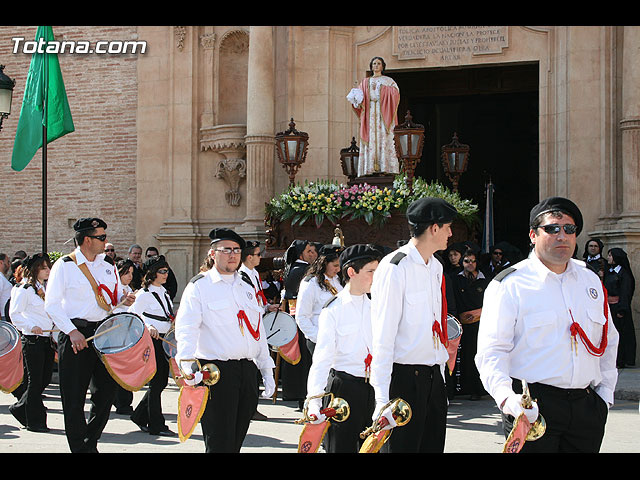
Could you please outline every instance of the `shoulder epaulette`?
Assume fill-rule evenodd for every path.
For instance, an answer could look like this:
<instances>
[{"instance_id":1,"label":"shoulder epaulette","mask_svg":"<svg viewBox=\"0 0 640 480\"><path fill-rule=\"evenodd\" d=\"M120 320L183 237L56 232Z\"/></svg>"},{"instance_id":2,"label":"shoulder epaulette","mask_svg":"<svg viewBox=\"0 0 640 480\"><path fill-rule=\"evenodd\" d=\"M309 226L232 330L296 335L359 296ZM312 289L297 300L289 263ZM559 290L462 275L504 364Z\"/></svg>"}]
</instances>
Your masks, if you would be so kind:
<instances>
[{"instance_id":1,"label":"shoulder epaulette","mask_svg":"<svg viewBox=\"0 0 640 480\"><path fill-rule=\"evenodd\" d=\"M62 257L62 260L65 262L72 262L73 260L70 256L66 255Z\"/></svg>"},{"instance_id":2,"label":"shoulder epaulette","mask_svg":"<svg viewBox=\"0 0 640 480\"><path fill-rule=\"evenodd\" d=\"M390 261L390 263L394 265L398 265L399 263L407 254L402 252L399 252L394 255L394 256Z\"/></svg>"},{"instance_id":3,"label":"shoulder epaulette","mask_svg":"<svg viewBox=\"0 0 640 480\"><path fill-rule=\"evenodd\" d=\"M190 283L194 283L204 277L204 275L205 274L201 273L193 277L190 281Z\"/></svg>"},{"instance_id":4,"label":"shoulder epaulette","mask_svg":"<svg viewBox=\"0 0 640 480\"><path fill-rule=\"evenodd\" d=\"M499 272L493 279L499 282L500 282L508 275L513 272L517 270L517 269L513 267L509 267Z\"/></svg>"},{"instance_id":5,"label":"shoulder epaulette","mask_svg":"<svg viewBox=\"0 0 640 480\"><path fill-rule=\"evenodd\" d=\"M305 275L307 276L303 277L302 281L303 281L307 282L311 280L312 277L313 279L313 275Z\"/></svg>"},{"instance_id":6,"label":"shoulder epaulette","mask_svg":"<svg viewBox=\"0 0 640 480\"><path fill-rule=\"evenodd\" d=\"M323 308L325 308L329 306L329 305L337 299L337 295L334 295L333 297L326 302L323 306Z\"/></svg>"},{"instance_id":7,"label":"shoulder epaulette","mask_svg":"<svg viewBox=\"0 0 640 480\"><path fill-rule=\"evenodd\" d=\"M115 263L113 259L110 256L106 255L105 254L104 260L108 263L112 265L115 265Z\"/></svg>"},{"instance_id":8,"label":"shoulder epaulette","mask_svg":"<svg viewBox=\"0 0 640 480\"><path fill-rule=\"evenodd\" d=\"M239 271L240 276L242 279L244 281L253 288L255 288L252 281L247 273L243 271Z\"/></svg>"}]
</instances>

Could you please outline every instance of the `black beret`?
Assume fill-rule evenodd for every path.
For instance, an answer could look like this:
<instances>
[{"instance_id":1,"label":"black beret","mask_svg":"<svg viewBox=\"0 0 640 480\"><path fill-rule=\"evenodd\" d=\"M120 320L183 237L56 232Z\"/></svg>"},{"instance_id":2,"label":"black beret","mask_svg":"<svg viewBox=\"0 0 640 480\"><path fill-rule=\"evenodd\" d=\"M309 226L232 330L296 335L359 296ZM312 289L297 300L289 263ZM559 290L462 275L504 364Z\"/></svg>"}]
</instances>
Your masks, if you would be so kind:
<instances>
[{"instance_id":1,"label":"black beret","mask_svg":"<svg viewBox=\"0 0 640 480\"><path fill-rule=\"evenodd\" d=\"M284 255L285 263L289 265L293 264L300 256L306 247L310 243L306 240L293 240L291 244L286 251Z\"/></svg>"},{"instance_id":2,"label":"black beret","mask_svg":"<svg viewBox=\"0 0 640 480\"><path fill-rule=\"evenodd\" d=\"M142 267L145 272L151 269L156 270L163 267L168 267L168 263L163 255L159 255L157 256L151 257L144 262Z\"/></svg>"},{"instance_id":3,"label":"black beret","mask_svg":"<svg viewBox=\"0 0 640 480\"><path fill-rule=\"evenodd\" d=\"M44 258L45 260L50 262L50 258L47 253L37 253L30 256L23 260L22 264L23 268L26 268L27 270L31 270L34 264L39 260Z\"/></svg>"},{"instance_id":4,"label":"black beret","mask_svg":"<svg viewBox=\"0 0 640 480\"><path fill-rule=\"evenodd\" d=\"M215 243L222 240L230 240L236 242L240 247L240 248L244 249L246 245L245 241L242 237L232 230L228 228L215 228L208 234L211 240L211 244Z\"/></svg>"},{"instance_id":5,"label":"black beret","mask_svg":"<svg viewBox=\"0 0 640 480\"><path fill-rule=\"evenodd\" d=\"M344 250L344 247L331 244L327 244L322 246L319 251L319 255L322 255L326 257L331 256L337 256L341 253L340 252Z\"/></svg>"},{"instance_id":6,"label":"black beret","mask_svg":"<svg viewBox=\"0 0 640 480\"><path fill-rule=\"evenodd\" d=\"M76 221L73 226L73 229L77 232L92 230L101 227L105 229L107 228L107 224L102 220L98 218L81 218Z\"/></svg>"},{"instance_id":7,"label":"black beret","mask_svg":"<svg viewBox=\"0 0 640 480\"><path fill-rule=\"evenodd\" d=\"M356 244L351 246L350 246L343 250L339 257L341 269L353 262L362 259L370 259L370 261L379 260L381 256L380 250L369 244Z\"/></svg>"},{"instance_id":8,"label":"black beret","mask_svg":"<svg viewBox=\"0 0 640 480\"><path fill-rule=\"evenodd\" d=\"M428 224L451 223L458 213L455 207L441 198L433 197L423 197L411 203L407 209L407 218L410 224Z\"/></svg>"},{"instance_id":9,"label":"black beret","mask_svg":"<svg viewBox=\"0 0 640 480\"><path fill-rule=\"evenodd\" d=\"M577 228L576 236L579 235L583 227L583 217L577 205L570 200L562 197L550 197L543 200L531 209L529 224L531 228L534 224L535 220L541 215L554 211L560 211L570 216L574 221Z\"/></svg>"}]
</instances>

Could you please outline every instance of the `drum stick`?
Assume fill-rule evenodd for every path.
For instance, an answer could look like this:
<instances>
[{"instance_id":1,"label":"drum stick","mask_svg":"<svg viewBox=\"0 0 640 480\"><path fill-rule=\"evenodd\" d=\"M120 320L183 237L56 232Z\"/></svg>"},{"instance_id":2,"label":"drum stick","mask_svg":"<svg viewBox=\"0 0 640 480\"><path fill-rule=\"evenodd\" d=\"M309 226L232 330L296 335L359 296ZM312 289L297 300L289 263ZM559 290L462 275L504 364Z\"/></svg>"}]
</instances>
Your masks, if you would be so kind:
<instances>
[{"instance_id":1,"label":"drum stick","mask_svg":"<svg viewBox=\"0 0 640 480\"><path fill-rule=\"evenodd\" d=\"M43 333L49 333L61 331L58 329L51 329L49 330L42 330Z\"/></svg>"},{"instance_id":2,"label":"drum stick","mask_svg":"<svg viewBox=\"0 0 640 480\"><path fill-rule=\"evenodd\" d=\"M87 338L86 339L87 342L98 337L111 331L122 326L122 324L117 324L99 333Z\"/></svg>"},{"instance_id":3,"label":"drum stick","mask_svg":"<svg viewBox=\"0 0 640 480\"><path fill-rule=\"evenodd\" d=\"M176 348L178 347L171 342L162 337L159 337L161 340L165 342L171 346L175 348Z\"/></svg>"}]
</instances>

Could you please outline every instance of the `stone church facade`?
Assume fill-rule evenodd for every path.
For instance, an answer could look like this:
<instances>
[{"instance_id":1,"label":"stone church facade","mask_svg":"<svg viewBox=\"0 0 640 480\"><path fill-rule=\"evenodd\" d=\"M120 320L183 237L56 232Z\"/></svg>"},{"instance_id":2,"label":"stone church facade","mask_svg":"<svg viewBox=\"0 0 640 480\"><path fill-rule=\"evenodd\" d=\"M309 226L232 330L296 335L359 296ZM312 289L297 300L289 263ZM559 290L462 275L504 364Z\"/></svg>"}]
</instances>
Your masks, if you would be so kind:
<instances>
[{"instance_id":1,"label":"stone church facade","mask_svg":"<svg viewBox=\"0 0 640 480\"><path fill-rule=\"evenodd\" d=\"M97 215L106 219L110 238L122 256L129 244L156 245L167 256L182 287L197 270L208 250L208 231L215 226L230 226L249 238L264 239L264 204L288 187L288 177L275 156L274 135L287 129L292 117L298 129L309 133L308 157L295 179L299 181L322 179L345 181L339 154L358 133L357 119L345 97L351 88L366 75L373 56L384 57L387 75L407 79L405 85L424 84L430 77L469 74L479 86L482 75L523 65L533 72L531 92L535 101L535 147L525 158L532 159L537 178L518 178L518 156L511 159L513 181L534 183L536 199L556 194L572 198L585 214L585 230L578 240L579 254L590 235L600 237L607 248L617 246L627 250L637 275L640 250L640 49L640 26L511 26L473 27L451 26L122 26L114 27L53 27L58 40L145 40L145 53L104 55L61 54L59 58L77 131L49 145L49 250L69 250L70 226L80 216ZM12 52L14 37L34 38L35 27L0 27L0 62L8 75L16 80L12 112L0 132L0 156L2 160L4 220L0 251L39 249L40 161L38 154L24 172L12 172L9 163L30 56ZM401 87L400 124L417 96L420 87ZM508 90L510 76L499 73L496 86ZM444 87L463 91L470 87L442 80Z\"/></svg>"}]
</instances>

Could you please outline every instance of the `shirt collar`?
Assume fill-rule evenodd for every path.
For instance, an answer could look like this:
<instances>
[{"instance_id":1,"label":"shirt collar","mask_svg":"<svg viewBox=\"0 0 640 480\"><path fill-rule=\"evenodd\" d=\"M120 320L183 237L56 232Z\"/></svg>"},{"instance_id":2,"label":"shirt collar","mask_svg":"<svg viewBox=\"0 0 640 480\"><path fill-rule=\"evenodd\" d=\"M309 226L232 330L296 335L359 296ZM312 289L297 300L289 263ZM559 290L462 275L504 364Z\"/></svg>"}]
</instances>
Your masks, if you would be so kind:
<instances>
[{"instance_id":1,"label":"shirt collar","mask_svg":"<svg viewBox=\"0 0 640 480\"><path fill-rule=\"evenodd\" d=\"M529 259L531 260L531 265L534 271L539 275L541 279L545 279L549 274L554 275L558 275L553 272L546 266L542 262L535 253L535 250L532 250L529 255ZM575 276L577 273L577 269L574 263L573 259L568 259L567 266L563 274L569 274Z\"/></svg>"},{"instance_id":2,"label":"shirt collar","mask_svg":"<svg viewBox=\"0 0 640 480\"><path fill-rule=\"evenodd\" d=\"M417 248L412 242L408 242L407 244L400 248L400 250L405 252L414 262L424 265L424 266L429 269L435 259L434 255L431 255L428 263L424 261L424 259L420 253Z\"/></svg>"},{"instance_id":3,"label":"shirt collar","mask_svg":"<svg viewBox=\"0 0 640 480\"><path fill-rule=\"evenodd\" d=\"M206 272L206 275L208 275L213 283L217 283L218 282L223 281L221 274L217 270L214 265L211 269ZM233 277L234 275L234 280L234 284L238 276L237 272L234 272Z\"/></svg>"},{"instance_id":4,"label":"shirt collar","mask_svg":"<svg viewBox=\"0 0 640 480\"><path fill-rule=\"evenodd\" d=\"M83 263L92 263L94 264L99 261L103 261L105 254L103 253L97 254L93 262L89 262L87 258L85 257L80 248L81 247L76 247L75 252L76 260L78 265L82 264Z\"/></svg>"}]
</instances>

